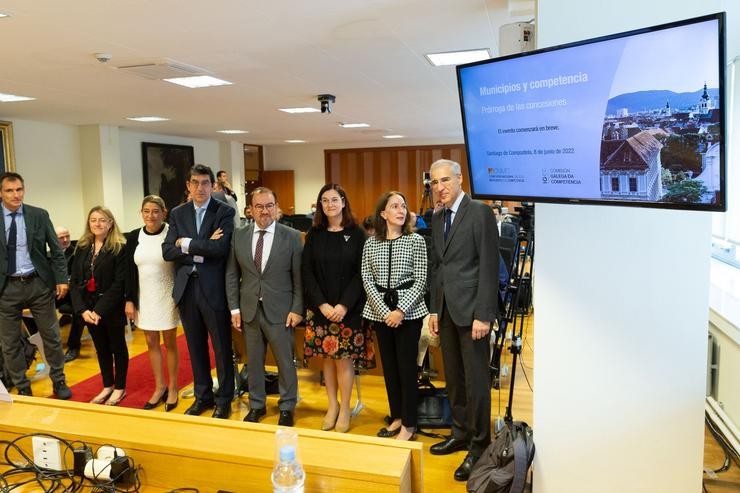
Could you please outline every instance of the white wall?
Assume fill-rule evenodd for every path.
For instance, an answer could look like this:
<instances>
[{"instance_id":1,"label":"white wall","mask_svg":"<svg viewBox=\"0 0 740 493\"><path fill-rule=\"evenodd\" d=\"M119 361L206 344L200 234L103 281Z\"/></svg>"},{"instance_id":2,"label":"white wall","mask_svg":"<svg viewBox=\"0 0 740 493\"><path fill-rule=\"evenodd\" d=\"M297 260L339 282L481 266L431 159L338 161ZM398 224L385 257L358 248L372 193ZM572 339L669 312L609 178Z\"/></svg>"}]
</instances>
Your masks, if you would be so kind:
<instances>
[{"instance_id":1,"label":"white wall","mask_svg":"<svg viewBox=\"0 0 740 493\"><path fill-rule=\"evenodd\" d=\"M537 339L534 408L536 493L587 492L697 492L701 490L703 447L703 406L705 385L711 215L704 213L629 208L538 204L536 208L535 317ZM538 44L543 47L686 18L722 10L724 1L693 2L669 0L608 2L539 0L538 5ZM728 17L730 26L738 26L737 17Z\"/></svg>"},{"instance_id":2,"label":"white wall","mask_svg":"<svg viewBox=\"0 0 740 493\"><path fill-rule=\"evenodd\" d=\"M14 142L16 169L24 178L26 185L25 202L47 209L54 224L68 227L74 239L82 233L85 219L80 214L83 208L82 177L78 126L63 125L6 118L0 119L13 122Z\"/></svg>"},{"instance_id":3,"label":"white wall","mask_svg":"<svg viewBox=\"0 0 740 493\"><path fill-rule=\"evenodd\" d=\"M121 129L120 134L121 163L123 180L125 217L120 221L124 230L128 230L141 226L141 219L139 213L144 195L142 150L141 142L149 142L193 146L195 163L208 165L214 169L214 173L219 170L220 159L219 142L214 140L197 139L155 134L142 133ZM183 183L183 192L185 189L185 183Z\"/></svg>"}]
</instances>

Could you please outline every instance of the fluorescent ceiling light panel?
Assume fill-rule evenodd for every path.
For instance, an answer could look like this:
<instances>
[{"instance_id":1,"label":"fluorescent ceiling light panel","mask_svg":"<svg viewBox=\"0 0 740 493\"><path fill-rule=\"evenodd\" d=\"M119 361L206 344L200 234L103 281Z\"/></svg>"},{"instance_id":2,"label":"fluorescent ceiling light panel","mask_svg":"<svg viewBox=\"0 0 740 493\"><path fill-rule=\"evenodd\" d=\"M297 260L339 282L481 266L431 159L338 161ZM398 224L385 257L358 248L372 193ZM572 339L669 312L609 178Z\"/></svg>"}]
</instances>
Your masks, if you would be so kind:
<instances>
[{"instance_id":1,"label":"fluorescent ceiling light panel","mask_svg":"<svg viewBox=\"0 0 740 493\"><path fill-rule=\"evenodd\" d=\"M305 140L293 139L291 140L286 140L283 142L290 143L305 143Z\"/></svg>"},{"instance_id":2,"label":"fluorescent ceiling light panel","mask_svg":"<svg viewBox=\"0 0 740 493\"><path fill-rule=\"evenodd\" d=\"M229 134L245 134L249 132L244 130L231 129L227 129L225 130L219 130L218 133Z\"/></svg>"},{"instance_id":3,"label":"fluorescent ceiling light panel","mask_svg":"<svg viewBox=\"0 0 740 493\"><path fill-rule=\"evenodd\" d=\"M491 58L490 53L488 49L476 49L472 50L469 50L453 52L437 53L426 54L425 56L430 63L434 66L441 66L458 65L483 60Z\"/></svg>"},{"instance_id":4,"label":"fluorescent ceiling light panel","mask_svg":"<svg viewBox=\"0 0 740 493\"><path fill-rule=\"evenodd\" d=\"M295 108L279 108L279 111L295 114L296 113L307 113L320 112L320 110L316 108L308 107L299 107Z\"/></svg>"},{"instance_id":5,"label":"fluorescent ceiling light panel","mask_svg":"<svg viewBox=\"0 0 740 493\"><path fill-rule=\"evenodd\" d=\"M165 81L190 88L200 88L217 86L230 85L233 83L210 76L194 76L192 77L182 77L162 79Z\"/></svg>"},{"instance_id":6,"label":"fluorescent ceiling light panel","mask_svg":"<svg viewBox=\"0 0 740 493\"><path fill-rule=\"evenodd\" d=\"M32 97L19 96L17 95L0 93L0 102L16 102L34 100L37 99Z\"/></svg>"},{"instance_id":7,"label":"fluorescent ceiling light panel","mask_svg":"<svg viewBox=\"0 0 740 493\"><path fill-rule=\"evenodd\" d=\"M383 135L382 137L386 139L397 139L404 138L404 135L392 134L388 135Z\"/></svg>"},{"instance_id":8,"label":"fluorescent ceiling light panel","mask_svg":"<svg viewBox=\"0 0 740 493\"><path fill-rule=\"evenodd\" d=\"M154 116L139 116L137 117L126 117L126 119L134 121L143 122L153 122L168 121L171 119L162 117Z\"/></svg>"},{"instance_id":9,"label":"fluorescent ceiling light panel","mask_svg":"<svg viewBox=\"0 0 740 493\"><path fill-rule=\"evenodd\" d=\"M347 123L341 122L343 123L339 123L339 126L343 128L362 128L369 127L370 125L366 123Z\"/></svg>"}]
</instances>

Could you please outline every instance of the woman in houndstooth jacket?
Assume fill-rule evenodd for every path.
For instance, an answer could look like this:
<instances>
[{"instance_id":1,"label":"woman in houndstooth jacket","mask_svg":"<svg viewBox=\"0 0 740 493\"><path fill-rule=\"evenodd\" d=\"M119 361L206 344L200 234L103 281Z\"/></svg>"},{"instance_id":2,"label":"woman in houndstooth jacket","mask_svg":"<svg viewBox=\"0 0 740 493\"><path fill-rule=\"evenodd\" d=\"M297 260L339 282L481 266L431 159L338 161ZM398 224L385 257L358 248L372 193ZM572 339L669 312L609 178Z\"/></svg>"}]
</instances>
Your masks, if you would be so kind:
<instances>
[{"instance_id":1,"label":"woman in houndstooth jacket","mask_svg":"<svg viewBox=\"0 0 740 493\"><path fill-rule=\"evenodd\" d=\"M427 257L425 242L421 236L412 232L411 218L408 212L405 198L400 192L390 191L381 197L376 207L374 221L377 235L366 240L363 252L361 273L367 297L363 317L373 322L378 340L392 422L378 432L378 436L385 437L397 436L400 440L414 439L417 422L417 375L416 356L422 320L428 313L423 297L426 285Z\"/></svg>"}]
</instances>

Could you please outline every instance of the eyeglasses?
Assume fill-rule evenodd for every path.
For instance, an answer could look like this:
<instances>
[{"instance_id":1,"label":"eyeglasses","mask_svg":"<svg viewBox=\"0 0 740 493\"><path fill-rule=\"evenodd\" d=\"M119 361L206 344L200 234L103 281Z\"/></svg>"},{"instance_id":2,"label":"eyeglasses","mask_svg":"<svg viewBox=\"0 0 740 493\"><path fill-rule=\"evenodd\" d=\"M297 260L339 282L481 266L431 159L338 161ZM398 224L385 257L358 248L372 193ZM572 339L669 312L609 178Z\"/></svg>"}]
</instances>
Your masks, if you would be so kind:
<instances>
[{"instance_id":1,"label":"eyeglasses","mask_svg":"<svg viewBox=\"0 0 740 493\"><path fill-rule=\"evenodd\" d=\"M337 204L341 203L342 200L341 197L333 197L330 199L321 199L321 201L322 205Z\"/></svg>"},{"instance_id":2,"label":"eyeglasses","mask_svg":"<svg viewBox=\"0 0 740 493\"><path fill-rule=\"evenodd\" d=\"M209 180L197 181L199 180L190 180L189 182L191 186L197 189L198 188L207 188L207 187L212 185L211 181Z\"/></svg>"},{"instance_id":3,"label":"eyeglasses","mask_svg":"<svg viewBox=\"0 0 740 493\"><path fill-rule=\"evenodd\" d=\"M270 203L266 204L256 204L252 206L255 209L261 212L266 210L270 211L274 209L275 205L275 203Z\"/></svg>"},{"instance_id":4,"label":"eyeglasses","mask_svg":"<svg viewBox=\"0 0 740 493\"><path fill-rule=\"evenodd\" d=\"M106 218L90 218L89 221L90 225L91 224L107 223L111 221L110 220Z\"/></svg>"},{"instance_id":5,"label":"eyeglasses","mask_svg":"<svg viewBox=\"0 0 740 493\"><path fill-rule=\"evenodd\" d=\"M443 177L438 180L431 180L430 183L431 186L436 186L441 183L443 186L447 186L451 181L454 178L451 176L445 176L447 177Z\"/></svg>"}]
</instances>

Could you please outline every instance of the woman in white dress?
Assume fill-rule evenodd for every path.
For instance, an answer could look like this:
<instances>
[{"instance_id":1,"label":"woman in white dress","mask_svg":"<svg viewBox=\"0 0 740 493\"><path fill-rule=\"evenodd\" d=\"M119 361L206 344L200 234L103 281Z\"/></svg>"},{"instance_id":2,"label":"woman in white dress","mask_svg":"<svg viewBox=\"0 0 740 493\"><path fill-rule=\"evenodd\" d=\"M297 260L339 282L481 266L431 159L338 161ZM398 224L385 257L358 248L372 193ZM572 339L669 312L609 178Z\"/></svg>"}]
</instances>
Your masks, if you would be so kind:
<instances>
[{"instance_id":1,"label":"woman in white dress","mask_svg":"<svg viewBox=\"0 0 740 493\"><path fill-rule=\"evenodd\" d=\"M176 329L179 324L178 314L172 295L175 271L174 264L163 259L161 245L167 234L168 226L164 221L167 211L163 199L155 195L149 195L143 199L141 213L145 226L126 234L129 265L126 287L126 302L125 311L128 319L135 321L137 327L145 331L149 357L155 379L155 388L151 397L144 405L143 409L152 409L164 402L166 412L174 409L178 402L178 353L176 339ZM169 383L165 382L164 363L160 343L160 333L166 349L167 370L169 375Z\"/></svg>"}]
</instances>

